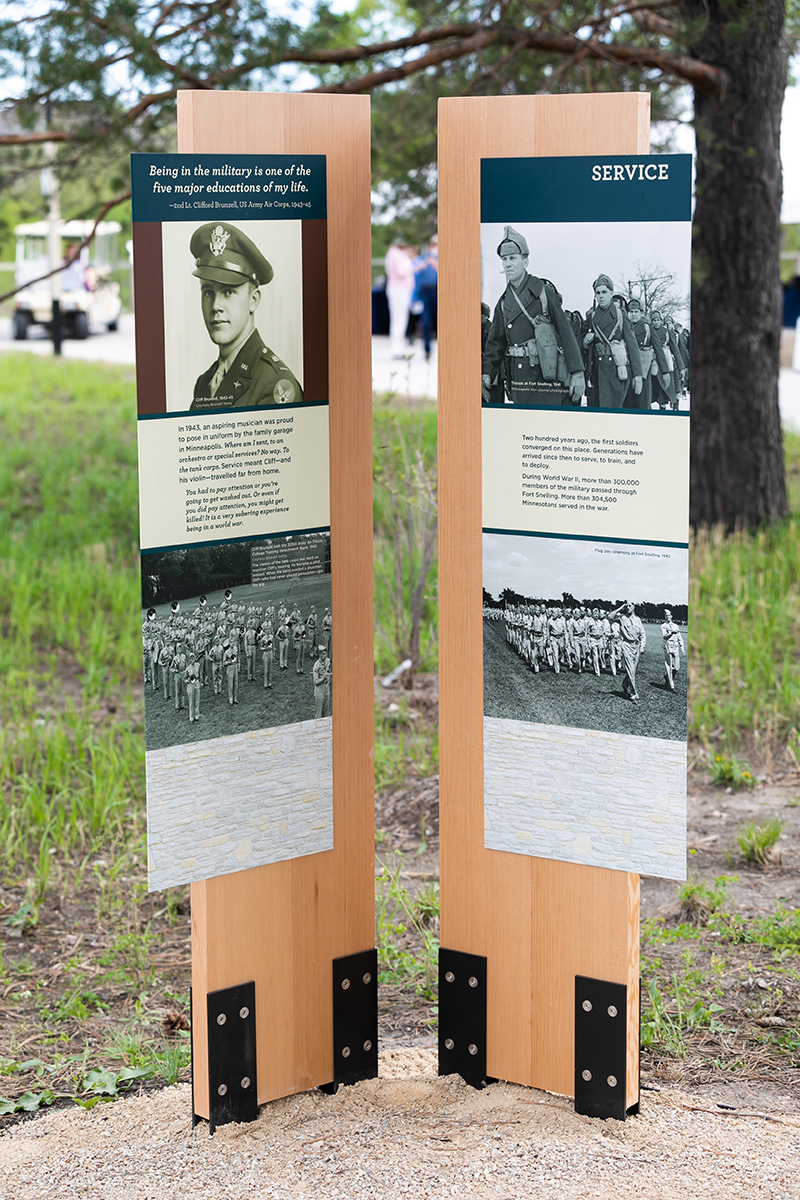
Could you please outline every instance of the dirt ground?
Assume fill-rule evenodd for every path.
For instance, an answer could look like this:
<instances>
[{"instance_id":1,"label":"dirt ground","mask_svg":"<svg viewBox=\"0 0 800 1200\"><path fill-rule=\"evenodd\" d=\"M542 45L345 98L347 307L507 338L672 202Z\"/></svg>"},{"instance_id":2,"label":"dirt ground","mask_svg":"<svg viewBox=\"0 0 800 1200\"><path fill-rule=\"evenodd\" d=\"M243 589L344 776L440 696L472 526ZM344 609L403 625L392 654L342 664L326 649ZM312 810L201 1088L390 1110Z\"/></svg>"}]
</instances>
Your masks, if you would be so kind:
<instances>
[{"instance_id":1,"label":"dirt ground","mask_svg":"<svg viewBox=\"0 0 800 1200\"><path fill-rule=\"evenodd\" d=\"M721 1007L720 1028L701 1026L686 1035L684 1058L642 1049L642 1086L654 1088L676 1085L715 1102L762 1107L768 1110L800 1113L800 972L797 951L784 966L775 964L772 949L749 942L720 944L720 935L705 927L706 914L684 913L675 881L641 877L641 918L645 931L653 918L669 931L697 920L696 939L665 941L643 939L642 960L643 988L655 970L660 977L696 975L698 994L704 987ZM753 743L741 749L755 776L755 787L735 790L712 785L704 748L695 744L690 748L687 809L688 878L714 888L714 881L726 877L724 908L746 922L784 910L800 910L800 772L791 756ZM378 855L392 848L412 857L419 852L419 830L423 814L430 840L413 867L424 881L438 862L438 777L406 780L402 786L388 789L376 798L376 827L386 832L386 841L378 846ZM415 1021L426 1018L427 1008L405 990L382 989L382 1034L385 1045L426 1044L424 1026L414 1031ZM772 858L764 867L746 863L739 852L735 834L749 821L761 823L775 816L784 826ZM386 709L400 699L428 721L436 718L438 695L436 677L421 677L411 691L376 688L379 704ZM789 1040L789 1051L775 1044Z\"/></svg>"},{"instance_id":2,"label":"dirt ground","mask_svg":"<svg viewBox=\"0 0 800 1200\"><path fill-rule=\"evenodd\" d=\"M707 1200L797 1200L800 1171L800 1116L767 1114L753 1109L726 1110L671 1088L650 1095L641 1115L623 1123L578 1117L567 1099L500 1082L478 1092L454 1076L436 1077L434 1051L405 1049L381 1054L379 1077L341 1090L333 1097L314 1091L265 1104L253 1124L223 1126L210 1138L205 1123L190 1129L190 1087L182 1085L87 1111L75 1108L48 1114L0 1133L0 1200L63 1200L67 1196L97 1196L109 1200L185 1200L189 1196L211 1196L225 1200L394 1200L405 1195L420 1200L681 1200L697 1195Z\"/></svg>"}]
</instances>

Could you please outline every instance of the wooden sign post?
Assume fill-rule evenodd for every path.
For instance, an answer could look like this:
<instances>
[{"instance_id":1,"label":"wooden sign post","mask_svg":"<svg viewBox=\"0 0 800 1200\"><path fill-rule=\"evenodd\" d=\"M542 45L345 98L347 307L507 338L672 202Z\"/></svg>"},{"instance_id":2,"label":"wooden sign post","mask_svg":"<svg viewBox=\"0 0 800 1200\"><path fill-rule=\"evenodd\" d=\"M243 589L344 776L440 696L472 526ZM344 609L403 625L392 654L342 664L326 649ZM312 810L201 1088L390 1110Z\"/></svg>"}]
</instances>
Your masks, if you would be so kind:
<instances>
[{"instance_id":1,"label":"wooden sign post","mask_svg":"<svg viewBox=\"0 0 800 1200\"><path fill-rule=\"evenodd\" d=\"M518 157L646 154L649 148L649 96L640 94L442 100L439 109L439 333L441 876L440 1072L456 1070L478 1085L494 1077L574 1096L577 1083L604 1067L577 1063L575 1049L581 1019L598 1022L589 1030L589 1045L614 1041L622 1053L620 1079L607 1069L602 1083L612 1099L581 1110L625 1116L639 1101L639 875L484 848L484 716L482 611L481 380L481 159ZM536 274L536 247L531 247L531 274Z\"/></svg>"},{"instance_id":2,"label":"wooden sign post","mask_svg":"<svg viewBox=\"0 0 800 1200\"><path fill-rule=\"evenodd\" d=\"M195 1114L215 1122L243 1118L235 1100L239 1088L253 1094L254 1104L314 1087L377 1074L377 1058L374 950L374 875L372 577L372 418L370 319L370 105L367 97L183 91L178 96L178 150L193 155L325 155L327 171L328 294L316 297L320 308L328 311L331 568L333 615L333 849L192 883L193 1090ZM247 1061L255 1062L258 1088L253 1088ZM306 350L306 375L316 349ZM305 295L306 315L316 298ZM334 1006L340 1018L334 1030Z\"/></svg>"}]
</instances>

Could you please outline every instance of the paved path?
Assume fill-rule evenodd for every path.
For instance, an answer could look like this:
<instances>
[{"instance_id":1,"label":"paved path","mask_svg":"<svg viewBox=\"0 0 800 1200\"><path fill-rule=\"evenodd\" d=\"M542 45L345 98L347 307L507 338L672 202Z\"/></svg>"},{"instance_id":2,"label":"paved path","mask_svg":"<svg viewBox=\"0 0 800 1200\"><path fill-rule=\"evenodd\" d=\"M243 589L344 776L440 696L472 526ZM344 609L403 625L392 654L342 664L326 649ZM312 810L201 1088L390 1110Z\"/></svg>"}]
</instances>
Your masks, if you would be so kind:
<instances>
[{"instance_id":1,"label":"paved path","mask_svg":"<svg viewBox=\"0 0 800 1200\"><path fill-rule=\"evenodd\" d=\"M126 364L132 364L135 360L134 333L134 319L132 315L122 315L120 322L120 329L110 334L104 327L97 327L86 340L64 339L62 345L63 358ZM13 341L10 318L4 317L0 319L0 352L11 350L47 355L52 355L52 343L40 326L34 327L25 341Z\"/></svg>"},{"instance_id":2,"label":"paved path","mask_svg":"<svg viewBox=\"0 0 800 1200\"><path fill-rule=\"evenodd\" d=\"M437 360L435 342L431 360L426 362L420 341L408 349L407 356L400 360L394 360L391 355L388 337L374 337L372 341L373 353L373 390L380 395L436 399L437 390ZM134 317L128 314L121 318L119 331L111 333L100 327L84 340L65 339L62 346L64 358L132 364L135 360ZM44 355L52 354L52 344L39 326L33 329L25 341L13 341L10 318L0 318L0 351L15 350Z\"/></svg>"},{"instance_id":3,"label":"paved path","mask_svg":"<svg viewBox=\"0 0 800 1200\"><path fill-rule=\"evenodd\" d=\"M419 398L435 400L437 395L437 343L434 342L431 360L426 362L420 341L409 347L407 356L399 360L392 358L388 336L374 336L372 342L373 387L376 394L404 398ZM67 338L63 344L63 357L117 363L133 363L135 359L134 338L134 319L132 315L123 315L119 331L112 334L100 329L83 342ZM782 367L779 382L781 412L785 427L800 431L800 373ZM12 340L10 318L0 318L0 353L11 348L41 354L53 353L51 344L39 329L34 330L26 341L16 342Z\"/></svg>"}]
</instances>

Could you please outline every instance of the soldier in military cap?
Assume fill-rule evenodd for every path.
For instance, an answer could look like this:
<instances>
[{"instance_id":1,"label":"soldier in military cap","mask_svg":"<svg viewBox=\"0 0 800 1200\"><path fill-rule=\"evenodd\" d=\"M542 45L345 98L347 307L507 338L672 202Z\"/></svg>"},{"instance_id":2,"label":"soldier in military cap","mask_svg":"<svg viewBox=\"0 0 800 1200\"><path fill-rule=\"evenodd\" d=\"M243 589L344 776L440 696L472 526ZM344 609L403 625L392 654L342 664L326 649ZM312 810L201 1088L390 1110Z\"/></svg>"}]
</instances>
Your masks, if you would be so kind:
<instances>
[{"instance_id":1,"label":"soldier in military cap","mask_svg":"<svg viewBox=\"0 0 800 1200\"><path fill-rule=\"evenodd\" d=\"M482 393L484 404L502 400L501 381L509 402L546 405L579 404L585 389L582 358L572 326L562 309L561 298L552 283L528 274L529 249L525 237L510 226L505 226L504 238L496 249L508 284L496 307L484 348L482 374Z\"/></svg>"},{"instance_id":2,"label":"soldier in military cap","mask_svg":"<svg viewBox=\"0 0 800 1200\"><path fill-rule=\"evenodd\" d=\"M639 347L642 369L642 390L638 396L634 393L633 380L629 380L628 392L622 406L650 411L652 402L652 376L659 376L664 386L669 384L667 361L660 342L652 338L650 322L646 317L641 302L633 297L629 302L628 313L632 331Z\"/></svg>"},{"instance_id":3,"label":"soldier in military cap","mask_svg":"<svg viewBox=\"0 0 800 1200\"><path fill-rule=\"evenodd\" d=\"M261 298L260 287L273 280L273 268L255 244L242 231L227 223L211 222L197 229L192 235L190 249L195 261L194 275L201 280L201 304L203 319L210 337L219 350L219 358L196 381L191 411L236 407L249 407L300 402L303 398L300 384L290 369L264 342L255 326L255 315Z\"/></svg>"},{"instance_id":4,"label":"soldier in military cap","mask_svg":"<svg viewBox=\"0 0 800 1200\"><path fill-rule=\"evenodd\" d=\"M582 342L587 364L589 380L588 406L603 408L622 408L630 386L637 403L643 391L643 371L639 343L634 335L626 310L614 298L614 285L609 275L603 273L593 282L594 304L587 315L582 331Z\"/></svg>"},{"instance_id":5,"label":"soldier in military cap","mask_svg":"<svg viewBox=\"0 0 800 1200\"><path fill-rule=\"evenodd\" d=\"M663 375L653 377L652 402L662 410L670 409L677 410L679 402L675 386L676 368L675 343L659 310L653 310L650 315L652 340L655 348L660 351L666 363L666 370Z\"/></svg>"}]
</instances>

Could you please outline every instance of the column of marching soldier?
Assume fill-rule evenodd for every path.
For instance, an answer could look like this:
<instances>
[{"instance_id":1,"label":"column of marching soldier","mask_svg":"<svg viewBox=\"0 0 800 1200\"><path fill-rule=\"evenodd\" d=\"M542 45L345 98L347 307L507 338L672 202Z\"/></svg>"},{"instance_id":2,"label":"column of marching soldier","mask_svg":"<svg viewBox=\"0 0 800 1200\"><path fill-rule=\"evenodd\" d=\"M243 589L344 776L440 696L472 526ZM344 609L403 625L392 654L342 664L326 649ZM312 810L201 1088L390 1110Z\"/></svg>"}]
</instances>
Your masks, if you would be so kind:
<instances>
[{"instance_id":1,"label":"column of marching soldier","mask_svg":"<svg viewBox=\"0 0 800 1200\"><path fill-rule=\"evenodd\" d=\"M646 644L646 633L630 601L613 610L578 606L574 608L533 604L506 605L504 609L484 606L484 618L493 621L504 620L507 642L537 675L545 665L556 675L567 669L576 674L589 673L599 677L603 671L624 676L623 689L631 700L639 700L636 688L636 667ZM683 638L670 609L666 609L661 631L664 654L665 680L671 691L675 692L675 682L680 672L681 655L685 653Z\"/></svg>"},{"instance_id":2,"label":"column of marching soldier","mask_svg":"<svg viewBox=\"0 0 800 1200\"><path fill-rule=\"evenodd\" d=\"M332 618L329 606L320 617L313 604L305 616L298 604L263 605L238 603L229 589L219 606L210 606L202 595L194 611L182 613L179 602L173 602L168 616L160 617L154 608L149 608L143 626L143 670L145 685L154 693L161 688L165 702L173 702L176 713L187 710L189 723L199 721L201 688L212 687L214 696L226 696L230 706L239 704L240 676L244 665L247 682L258 683L263 675L263 690L272 690L278 671L288 671L295 677L305 676L308 663L314 692L314 716L319 717L331 715L331 658Z\"/></svg>"}]
</instances>

